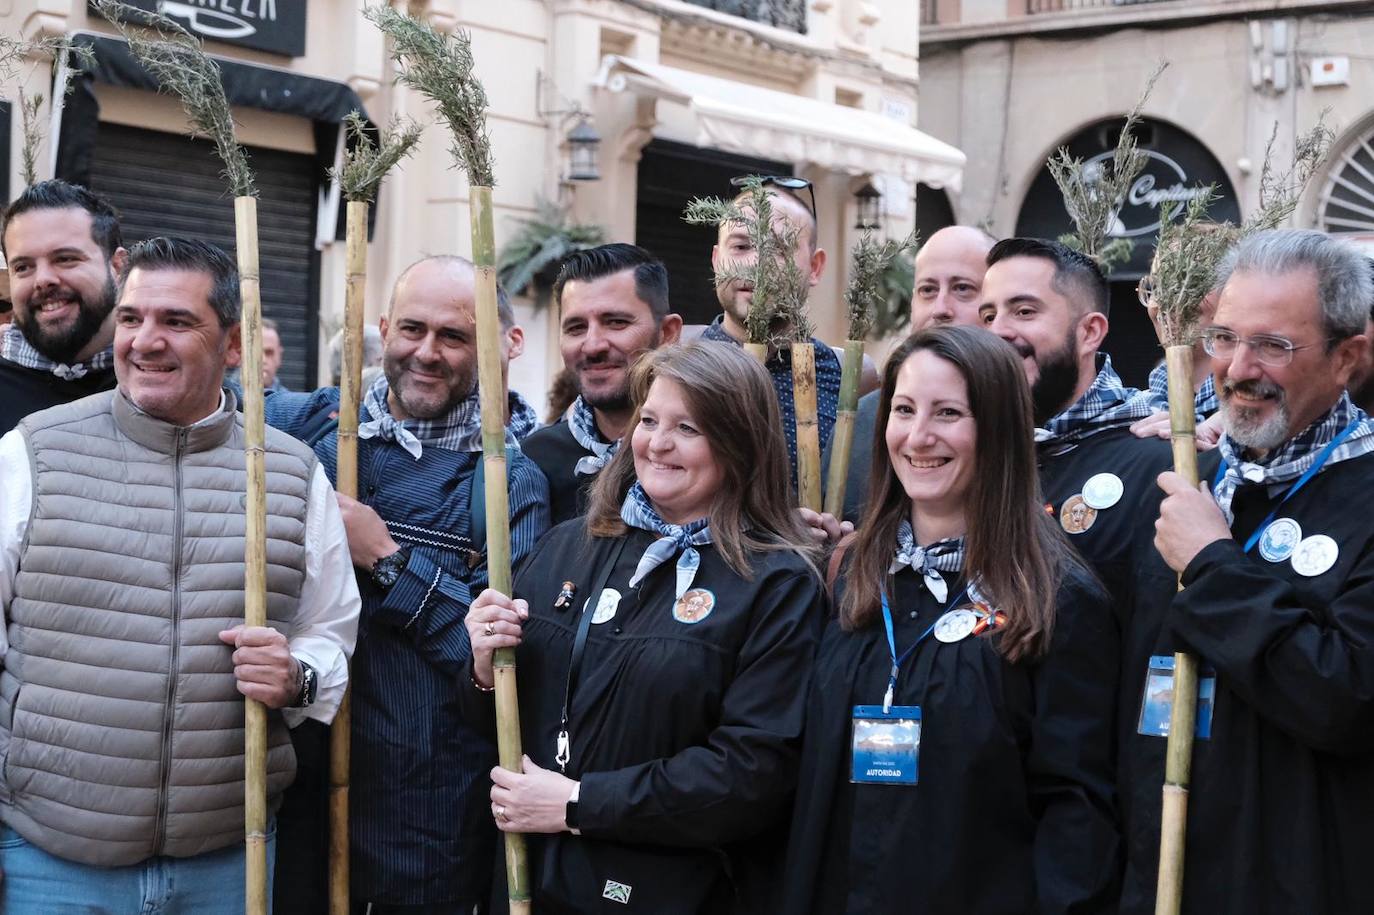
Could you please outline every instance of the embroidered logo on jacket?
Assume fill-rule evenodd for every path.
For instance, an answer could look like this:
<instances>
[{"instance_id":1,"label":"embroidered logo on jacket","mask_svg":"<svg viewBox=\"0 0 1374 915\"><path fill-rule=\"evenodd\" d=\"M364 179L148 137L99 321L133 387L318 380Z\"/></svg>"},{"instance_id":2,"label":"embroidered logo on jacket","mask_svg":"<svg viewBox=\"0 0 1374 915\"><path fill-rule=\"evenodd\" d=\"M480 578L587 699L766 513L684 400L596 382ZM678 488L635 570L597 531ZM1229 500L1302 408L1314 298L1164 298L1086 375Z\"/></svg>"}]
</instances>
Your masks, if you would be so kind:
<instances>
[{"instance_id":1,"label":"embroidered logo on jacket","mask_svg":"<svg viewBox=\"0 0 1374 915\"><path fill-rule=\"evenodd\" d=\"M612 880L607 880L603 892L602 897L611 901L624 904L629 904L632 886Z\"/></svg>"}]
</instances>

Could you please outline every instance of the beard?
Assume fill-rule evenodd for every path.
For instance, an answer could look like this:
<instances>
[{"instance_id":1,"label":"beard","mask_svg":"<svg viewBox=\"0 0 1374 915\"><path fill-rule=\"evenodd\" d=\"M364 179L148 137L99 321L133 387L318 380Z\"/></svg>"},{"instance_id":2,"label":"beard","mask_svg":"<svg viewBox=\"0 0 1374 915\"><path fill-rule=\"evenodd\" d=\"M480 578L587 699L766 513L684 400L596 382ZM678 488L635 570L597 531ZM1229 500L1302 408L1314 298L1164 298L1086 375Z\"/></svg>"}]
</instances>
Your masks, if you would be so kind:
<instances>
[{"instance_id":1,"label":"beard","mask_svg":"<svg viewBox=\"0 0 1374 915\"><path fill-rule=\"evenodd\" d=\"M1071 331L1060 349L1036 358L1038 374L1031 391L1035 425L1042 426L1067 407L1079 381L1075 350L1076 334ZM1034 357L1034 351L1028 346L1017 346L1018 351L1024 357Z\"/></svg>"},{"instance_id":2,"label":"beard","mask_svg":"<svg viewBox=\"0 0 1374 915\"><path fill-rule=\"evenodd\" d=\"M1245 448L1260 451L1270 451L1288 439L1291 416L1284 389L1270 382L1255 380L1236 382L1226 380L1218 387L1224 431L1235 442ZM1237 405L1232 398L1237 393L1250 397L1274 396L1277 402L1277 409L1266 419L1254 408Z\"/></svg>"},{"instance_id":3,"label":"beard","mask_svg":"<svg viewBox=\"0 0 1374 915\"><path fill-rule=\"evenodd\" d=\"M15 308L14 322L34 349L56 363L71 363L101 330L116 301L118 292L112 277L108 277L97 298L88 299L77 291L66 287L50 289L30 296L23 309ZM64 327L44 327L39 320L39 311L43 305L52 302L71 302L78 306L76 319Z\"/></svg>"},{"instance_id":4,"label":"beard","mask_svg":"<svg viewBox=\"0 0 1374 915\"><path fill-rule=\"evenodd\" d=\"M627 359L617 354L585 358L576 363L573 369L579 395L589 407L609 413L628 411L632 406L630 369L643 354L657 349L661 341L661 333L656 329L651 340L643 348ZM623 368L625 372L619 385L612 389L600 391L588 391L582 380L582 372L587 368L609 366Z\"/></svg>"},{"instance_id":5,"label":"beard","mask_svg":"<svg viewBox=\"0 0 1374 915\"><path fill-rule=\"evenodd\" d=\"M410 418L418 420L433 420L445 416L471 395L476 385L476 368L474 362L470 369L460 374L453 366L441 361L438 368L443 377L445 394L416 391L408 382L408 375L415 365L414 357L400 357L384 354L382 370L387 379L391 394ZM426 372L435 372L435 366L425 366Z\"/></svg>"}]
</instances>

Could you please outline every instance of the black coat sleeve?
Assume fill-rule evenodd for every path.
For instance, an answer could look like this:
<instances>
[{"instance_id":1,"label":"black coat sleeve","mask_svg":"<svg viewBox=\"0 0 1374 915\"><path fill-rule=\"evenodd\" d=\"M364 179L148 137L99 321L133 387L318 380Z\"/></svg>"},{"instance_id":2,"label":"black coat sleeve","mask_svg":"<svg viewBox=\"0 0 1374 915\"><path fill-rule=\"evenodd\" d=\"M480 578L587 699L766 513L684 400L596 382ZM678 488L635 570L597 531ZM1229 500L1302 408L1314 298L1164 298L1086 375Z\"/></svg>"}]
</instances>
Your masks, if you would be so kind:
<instances>
[{"instance_id":1,"label":"black coat sleeve","mask_svg":"<svg viewBox=\"0 0 1374 915\"><path fill-rule=\"evenodd\" d=\"M720 720L705 745L691 747L669 757L611 771L588 773L582 777L579 802L582 833L592 837L686 847L711 847L753 836L769 827L786 809L795 786L806 695L820 622L825 615L824 590L814 575L793 575L764 592L755 607L752 626L740 652L738 670L723 698Z\"/></svg>"},{"instance_id":2,"label":"black coat sleeve","mask_svg":"<svg viewBox=\"0 0 1374 915\"><path fill-rule=\"evenodd\" d=\"M1374 591L1374 551L1366 551L1354 565L1339 593L1323 608L1305 606L1293 584L1248 555L1234 540L1221 540L1204 547L1184 572L1185 589L1174 598L1168 619L1172 633L1213 665L1229 689L1275 726L1316 751L1348 755L1365 754L1374 749Z\"/></svg>"},{"instance_id":3,"label":"black coat sleeve","mask_svg":"<svg viewBox=\"0 0 1374 915\"><path fill-rule=\"evenodd\" d=\"M1036 819L1034 863L1040 914L1112 912L1119 887L1121 848L1114 803L1114 713L1120 646L1106 595L1094 584L1067 582L1062 590L1050 650L1034 674L1034 707L1026 766L1029 794Z\"/></svg>"}]
</instances>

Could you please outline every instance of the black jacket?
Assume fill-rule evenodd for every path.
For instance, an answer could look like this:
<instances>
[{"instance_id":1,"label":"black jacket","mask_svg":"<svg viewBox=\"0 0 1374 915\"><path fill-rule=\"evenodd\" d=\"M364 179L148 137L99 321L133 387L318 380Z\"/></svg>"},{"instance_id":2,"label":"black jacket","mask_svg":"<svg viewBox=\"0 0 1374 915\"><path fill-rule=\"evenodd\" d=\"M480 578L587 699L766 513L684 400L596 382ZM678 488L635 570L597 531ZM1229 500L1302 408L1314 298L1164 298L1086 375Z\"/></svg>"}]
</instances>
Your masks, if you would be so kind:
<instances>
[{"instance_id":1,"label":"black jacket","mask_svg":"<svg viewBox=\"0 0 1374 915\"><path fill-rule=\"evenodd\" d=\"M1119 883L1119 841L1114 819L1111 753L1113 688L1116 676L1117 644L1100 588L1080 576L1063 584L1050 653L1039 661L1008 664L995 649L995 637L971 637L949 645L928 637L901 666L894 704L922 707L918 785L855 784L850 781L852 706L881 704L892 664L881 618L861 631L846 632L833 622L822 640L810 693L805 746L780 911L793 915L992 915L1112 912ZM892 606L899 655L945 611L908 567L895 575ZM952 598L962 585L946 574Z\"/></svg>"},{"instance_id":2,"label":"black jacket","mask_svg":"<svg viewBox=\"0 0 1374 915\"><path fill-rule=\"evenodd\" d=\"M51 407L63 404L114 388L116 381L114 368L90 372L80 379L64 380L49 372L31 369L0 357L0 423L0 436L11 430L27 415Z\"/></svg>"},{"instance_id":3,"label":"black jacket","mask_svg":"<svg viewBox=\"0 0 1374 915\"><path fill-rule=\"evenodd\" d=\"M543 472L549 483L551 524L555 525L585 515L589 489L597 475L575 474L576 463L582 458L593 455L572 436L568 421L564 419L557 423L534 431L521 442L521 449Z\"/></svg>"},{"instance_id":4,"label":"black jacket","mask_svg":"<svg viewBox=\"0 0 1374 915\"><path fill-rule=\"evenodd\" d=\"M754 577L747 581L731 571L711 546L700 547L701 563L692 588L711 592L714 607L700 622L684 623L674 617L674 565L660 565L634 590L627 584L642 553L657 537L636 529L621 538L588 538L581 520L558 526L542 541L515 581L514 594L529 601L530 614L517 655L523 749L540 766L553 769L570 656L579 614L607 563L615 562L607 585L624 595L613 619L591 626L570 708L571 760L565 774L580 781L580 835L529 836L533 908L540 913L723 913L739 908L750 912L775 897L776 868L799 759L806 687L825 604L823 587L803 561L790 551L753 555ZM491 696L469 687L464 700L474 720L493 728ZM628 905L601 898L608 879L632 888ZM572 607L554 608L565 579L577 586Z\"/></svg>"},{"instance_id":5,"label":"black jacket","mask_svg":"<svg viewBox=\"0 0 1374 915\"><path fill-rule=\"evenodd\" d=\"M1242 547L1284 492L1244 483L1235 493L1233 536L1205 547L1183 573L1184 591L1176 592L1175 578L1151 544L1140 556L1133 621L1123 677L1121 782L1129 858L1121 912L1136 915L1154 911L1165 737L1137 735L1135 726L1150 655L1169 655L1177 648L1195 651L1217 672L1211 738L1195 743L1189 804L1183 911L1195 915L1287 913L1322 915L1374 912L1374 873L1367 850L1374 847L1374 488L1374 454L1325 467L1277 513L1298 521L1305 535L1327 534L1339 545L1334 567L1312 578L1298 574L1289 562L1271 563ZM1216 451L1202 458L1199 470L1210 481L1218 464Z\"/></svg>"}]
</instances>

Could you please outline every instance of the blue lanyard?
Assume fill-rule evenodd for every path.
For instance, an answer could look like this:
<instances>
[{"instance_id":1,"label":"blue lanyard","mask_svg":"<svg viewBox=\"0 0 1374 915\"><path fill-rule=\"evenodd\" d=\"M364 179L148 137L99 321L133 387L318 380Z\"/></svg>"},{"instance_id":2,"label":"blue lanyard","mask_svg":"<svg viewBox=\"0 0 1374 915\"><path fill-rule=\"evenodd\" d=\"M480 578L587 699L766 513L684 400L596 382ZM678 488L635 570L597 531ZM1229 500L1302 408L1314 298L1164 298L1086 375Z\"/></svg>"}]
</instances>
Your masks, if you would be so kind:
<instances>
[{"instance_id":1,"label":"blue lanyard","mask_svg":"<svg viewBox=\"0 0 1374 915\"><path fill-rule=\"evenodd\" d=\"M887 689L884 698L883 709L885 714L890 710L900 666L933 632L939 620L963 599L967 596L968 586L966 585L954 599L928 628L898 657L896 647L893 620L885 590L880 590L881 606L890 656L892 662Z\"/></svg>"},{"instance_id":2,"label":"blue lanyard","mask_svg":"<svg viewBox=\"0 0 1374 915\"><path fill-rule=\"evenodd\" d=\"M1262 536L1263 532L1274 519L1283 505L1316 475L1338 445L1342 443L1354 430L1359 423L1351 422L1324 448L1315 461L1284 494L1280 501L1251 535L1245 544L1244 552L1250 552ZM1228 464L1223 456L1213 481L1213 490L1219 484L1228 468Z\"/></svg>"}]
</instances>

